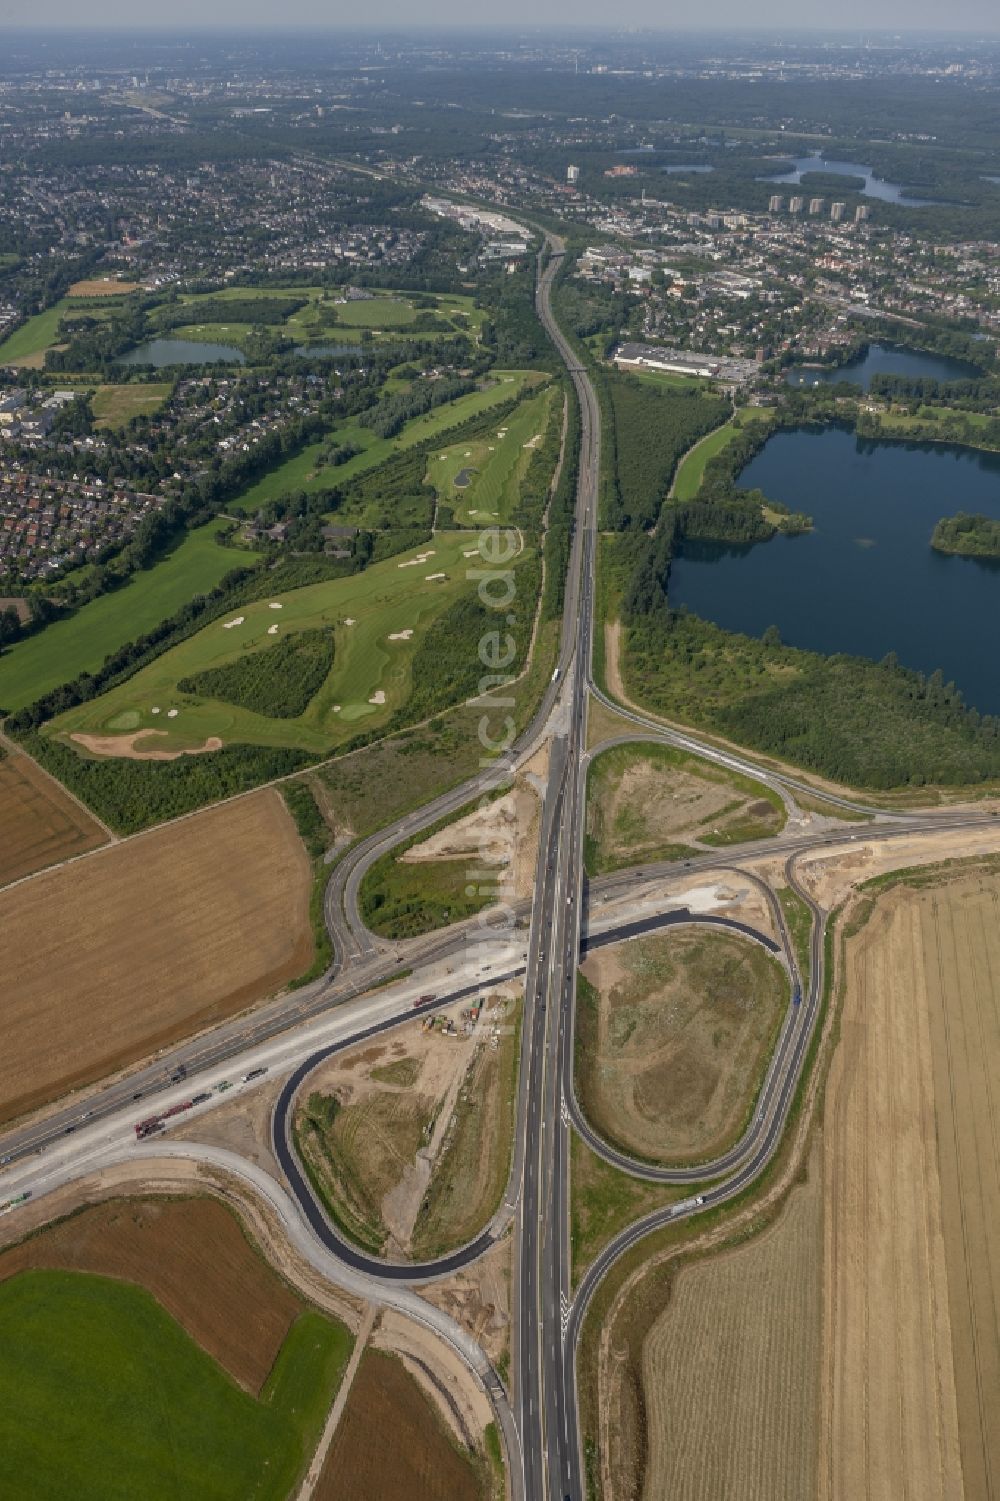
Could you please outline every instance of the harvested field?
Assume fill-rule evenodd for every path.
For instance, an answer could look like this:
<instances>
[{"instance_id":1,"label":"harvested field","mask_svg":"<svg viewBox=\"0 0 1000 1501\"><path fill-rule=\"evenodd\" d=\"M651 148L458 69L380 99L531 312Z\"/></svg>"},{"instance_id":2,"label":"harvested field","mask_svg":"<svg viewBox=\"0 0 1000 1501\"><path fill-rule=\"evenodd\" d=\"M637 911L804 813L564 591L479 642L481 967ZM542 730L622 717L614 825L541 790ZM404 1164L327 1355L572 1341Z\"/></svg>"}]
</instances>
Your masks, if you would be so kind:
<instances>
[{"instance_id":1,"label":"harvested field","mask_svg":"<svg viewBox=\"0 0 1000 1501\"><path fill-rule=\"evenodd\" d=\"M846 983L841 1040L830 1071L825 1119L826 1237L823 1390L819 1496L890 1501L900 1496L987 1501L1000 1486L1000 1327L1000 1256L995 1231L1000 1218L1000 1144L996 1131L1000 1070L1000 925L1000 879L994 871L965 869L939 879L926 875L881 895L866 926L846 944Z\"/></svg>"},{"instance_id":2,"label":"harvested field","mask_svg":"<svg viewBox=\"0 0 1000 1501\"><path fill-rule=\"evenodd\" d=\"M107 842L108 836L100 825L29 758L16 752L0 758L0 885L9 883Z\"/></svg>"},{"instance_id":3,"label":"harvested field","mask_svg":"<svg viewBox=\"0 0 1000 1501\"><path fill-rule=\"evenodd\" d=\"M657 858L672 858L697 846L720 847L778 833L786 822L781 798L760 784L720 769L663 745L623 745L604 751L595 758L588 777L587 836L587 868L595 874Z\"/></svg>"},{"instance_id":4,"label":"harvested field","mask_svg":"<svg viewBox=\"0 0 1000 1501\"><path fill-rule=\"evenodd\" d=\"M665 1310L650 1331L643 1348L643 1382L648 1430L648 1449L643 1496L649 1501L668 1496L673 1501L800 1501L814 1495L821 1312L823 1215L819 1152L815 1153L807 1184L794 1189L774 1226L746 1245L680 1269Z\"/></svg>"},{"instance_id":5,"label":"harvested field","mask_svg":"<svg viewBox=\"0 0 1000 1501\"><path fill-rule=\"evenodd\" d=\"M131 1282L147 1289L200 1346L244 1388L256 1396L260 1392L291 1327L304 1305L256 1252L233 1214L211 1198L182 1200L116 1200L81 1210L0 1255L0 1283L30 1268L90 1272Z\"/></svg>"},{"instance_id":6,"label":"harvested field","mask_svg":"<svg viewBox=\"0 0 1000 1501\"><path fill-rule=\"evenodd\" d=\"M310 862L279 793L268 789L98 852L86 861L36 878L0 894L0 922L8 954L4 975L5 1044L0 1061L0 1118L9 1118L58 1096L74 1085L94 1080L210 1023L261 1000L308 967L314 950L308 907L312 883Z\"/></svg>"},{"instance_id":7,"label":"harvested field","mask_svg":"<svg viewBox=\"0 0 1000 1501\"><path fill-rule=\"evenodd\" d=\"M478 1468L452 1441L436 1411L396 1357L370 1348L364 1355L314 1494L316 1501L342 1501L346 1494L354 1501L468 1501L481 1501L484 1491Z\"/></svg>"},{"instance_id":8,"label":"harvested field","mask_svg":"<svg viewBox=\"0 0 1000 1501\"><path fill-rule=\"evenodd\" d=\"M778 962L752 941L728 934L687 929L613 945L589 955L581 971L588 985L581 988L576 1030L576 1075L579 1100L596 1131L625 1150L649 1159L670 1162L707 1160L737 1139L755 1098L788 1003L788 978Z\"/></svg>"},{"instance_id":9,"label":"harvested field","mask_svg":"<svg viewBox=\"0 0 1000 1501\"><path fill-rule=\"evenodd\" d=\"M92 297L117 297L137 292L141 289L137 283L124 282L111 278L88 278L74 283L69 287L67 295L71 297L83 298Z\"/></svg>"}]
</instances>

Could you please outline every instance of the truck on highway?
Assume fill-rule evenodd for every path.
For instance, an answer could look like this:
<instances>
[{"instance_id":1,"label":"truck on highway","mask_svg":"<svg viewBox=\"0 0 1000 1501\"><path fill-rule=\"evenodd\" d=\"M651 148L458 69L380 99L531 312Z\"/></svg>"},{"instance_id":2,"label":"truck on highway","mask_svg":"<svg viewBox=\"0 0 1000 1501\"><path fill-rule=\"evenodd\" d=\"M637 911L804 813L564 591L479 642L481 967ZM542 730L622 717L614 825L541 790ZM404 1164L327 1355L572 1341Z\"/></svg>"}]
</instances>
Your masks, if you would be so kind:
<instances>
[{"instance_id":1,"label":"truck on highway","mask_svg":"<svg viewBox=\"0 0 1000 1501\"><path fill-rule=\"evenodd\" d=\"M142 1140L165 1129L165 1122L160 1117L150 1117L136 1124L134 1128L137 1140Z\"/></svg>"},{"instance_id":2,"label":"truck on highway","mask_svg":"<svg viewBox=\"0 0 1000 1501\"><path fill-rule=\"evenodd\" d=\"M250 1070L242 1076L242 1082L249 1082L266 1074L268 1070L266 1066L260 1066Z\"/></svg>"},{"instance_id":3,"label":"truck on highway","mask_svg":"<svg viewBox=\"0 0 1000 1501\"><path fill-rule=\"evenodd\" d=\"M671 1207L671 1215L676 1216L682 1214L703 1206L705 1201L703 1195L698 1195L687 1199L679 1201Z\"/></svg>"},{"instance_id":4,"label":"truck on highway","mask_svg":"<svg viewBox=\"0 0 1000 1501\"><path fill-rule=\"evenodd\" d=\"M561 668L558 666L554 669L551 680L554 683L558 681L561 675Z\"/></svg>"}]
</instances>

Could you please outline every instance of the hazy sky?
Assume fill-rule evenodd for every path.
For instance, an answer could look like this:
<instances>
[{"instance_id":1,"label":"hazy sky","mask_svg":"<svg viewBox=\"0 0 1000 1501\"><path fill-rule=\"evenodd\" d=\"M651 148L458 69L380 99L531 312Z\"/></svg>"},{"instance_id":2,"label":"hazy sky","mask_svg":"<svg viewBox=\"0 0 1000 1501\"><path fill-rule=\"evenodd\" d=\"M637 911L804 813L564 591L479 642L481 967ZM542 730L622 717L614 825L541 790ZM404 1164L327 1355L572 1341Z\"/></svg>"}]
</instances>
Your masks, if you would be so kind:
<instances>
[{"instance_id":1,"label":"hazy sky","mask_svg":"<svg viewBox=\"0 0 1000 1501\"><path fill-rule=\"evenodd\" d=\"M776 26L899 29L1000 30L1000 7L991 0L875 0L840 0L833 6L826 0L714 0L703 6L693 6L686 0L593 0L506 0L500 5L463 0L366 0L361 5L343 0L207 0L172 0L165 6L158 0L67 0L0 0L0 20L19 26L120 26L126 29L209 26L244 28L248 26L346 26L415 28L420 26L481 23L495 27L514 25L631 25L661 28Z\"/></svg>"}]
</instances>

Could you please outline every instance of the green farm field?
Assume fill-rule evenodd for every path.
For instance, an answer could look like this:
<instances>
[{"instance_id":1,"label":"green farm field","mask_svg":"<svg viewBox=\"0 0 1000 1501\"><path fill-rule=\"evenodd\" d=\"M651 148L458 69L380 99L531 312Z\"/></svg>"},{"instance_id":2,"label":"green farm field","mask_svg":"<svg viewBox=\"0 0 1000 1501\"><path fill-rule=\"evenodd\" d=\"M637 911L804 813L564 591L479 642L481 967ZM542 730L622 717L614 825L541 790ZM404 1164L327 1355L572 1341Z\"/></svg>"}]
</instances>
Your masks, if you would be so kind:
<instances>
[{"instance_id":1,"label":"green farm field","mask_svg":"<svg viewBox=\"0 0 1000 1501\"><path fill-rule=\"evenodd\" d=\"M264 476L227 507L230 511L252 513L266 502L295 490L302 490L307 493L342 485L358 474L378 466L393 455L437 436L519 393L538 379L531 373L520 371L496 371L496 385L470 393L407 422L396 439L383 439L353 419L339 425L324 442L310 445ZM364 449L341 466L320 466L320 455L328 443L345 443L349 441Z\"/></svg>"},{"instance_id":2,"label":"green farm field","mask_svg":"<svg viewBox=\"0 0 1000 1501\"><path fill-rule=\"evenodd\" d=\"M518 499L520 486L529 466L536 439L543 437L552 414L556 393L550 389L524 401L488 439L458 442L429 457L427 479L434 486L440 502L453 508L456 524L474 526L509 520ZM460 477L466 482L455 484Z\"/></svg>"},{"instance_id":3,"label":"green farm field","mask_svg":"<svg viewBox=\"0 0 1000 1501\"><path fill-rule=\"evenodd\" d=\"M407 698L412 658L424 632L443 610L471 587L465 575L474 562L462 555L477 549L476 533L441 533L423 547L371 567L357 575L315 584L239 607L229 619L216 620L107 693L56 717L47 728L48 733L105 737L159 731L154 748L167 751L203 745L207 738L324 751L358 733L386 725ZM302 714L294 718L272 718L235 704L182 691L177 684L202 672L243 660L246 654L261 651L296 632L326 627L334 631L334 666Z\"/></svg>"},{"instance_id":4,"label":"green farm field","mask_svg":"<svg viewBox=\"0 0 1000 1501\"><path fill-rule=\"evenodd\" d=\"M96 390L91 399L91 407L95 420L95 427L112 429L123 426L134 417L148 415L156 411L171 395L172 385L168 382L156 383L133 383L121 385L103 385Z\"/></svg>"},{"instance_id":5,"label":"green farm field","mask_svg":"<svg viewBox=\"0 0 1000 1501\"><path fill-rule=\"evenodd\" d=\"M190 533L174 551L150 568L139 573L121 588L94 600L66 619L57 621L0 655L0 708L11 711L21 708L63 683L73 680L82 672L96 670L112 652L153 628L196 594L207 592L234 568L251 565L254 556L219 546L214 537L222 523L212 522Z\"/></svg>"},{"instance_id":6,"label":"green farm field","mask_svg":"<svg viewBox=\"0 0 1000 1501\"><path fill-rule=\"evenodd\" d=\"M352 1339L345 1328L311 1311L300 1316L288 1334L259 1400L242 1390L145 1290L114 1279L76 1272L27 1271L0 1286L0 1447L4 1456L4 1494L31 1496L34 1501L132 1501L176 1501L182 1497L210 1497L217 1501L281 1501L292 1492L314 1448L349 1357Z\"/></svg>"}]
</instances>

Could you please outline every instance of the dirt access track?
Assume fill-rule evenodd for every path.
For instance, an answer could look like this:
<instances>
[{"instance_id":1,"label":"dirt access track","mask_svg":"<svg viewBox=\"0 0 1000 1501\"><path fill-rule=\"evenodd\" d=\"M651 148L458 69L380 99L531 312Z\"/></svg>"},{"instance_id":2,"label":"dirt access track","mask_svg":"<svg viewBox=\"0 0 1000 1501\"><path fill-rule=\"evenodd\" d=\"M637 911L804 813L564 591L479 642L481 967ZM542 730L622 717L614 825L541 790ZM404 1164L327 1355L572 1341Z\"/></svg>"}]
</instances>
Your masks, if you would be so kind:
<instances>
[{"instance_id":1,"label":"dirt access track","mask_svg":"<svg viewBox=\"0 0 1000 1501\"><path fill-rule=\"evenodd\" d=\"M90 1082L271 995L310 964L314 947L309 917L311 864L279 793L269 789L133 838L0 893L0 921L5 957L0 993L5 1032L0 1059L0 1119L9 1119L86 1082Z\"/></svg>"}]
</instances>

